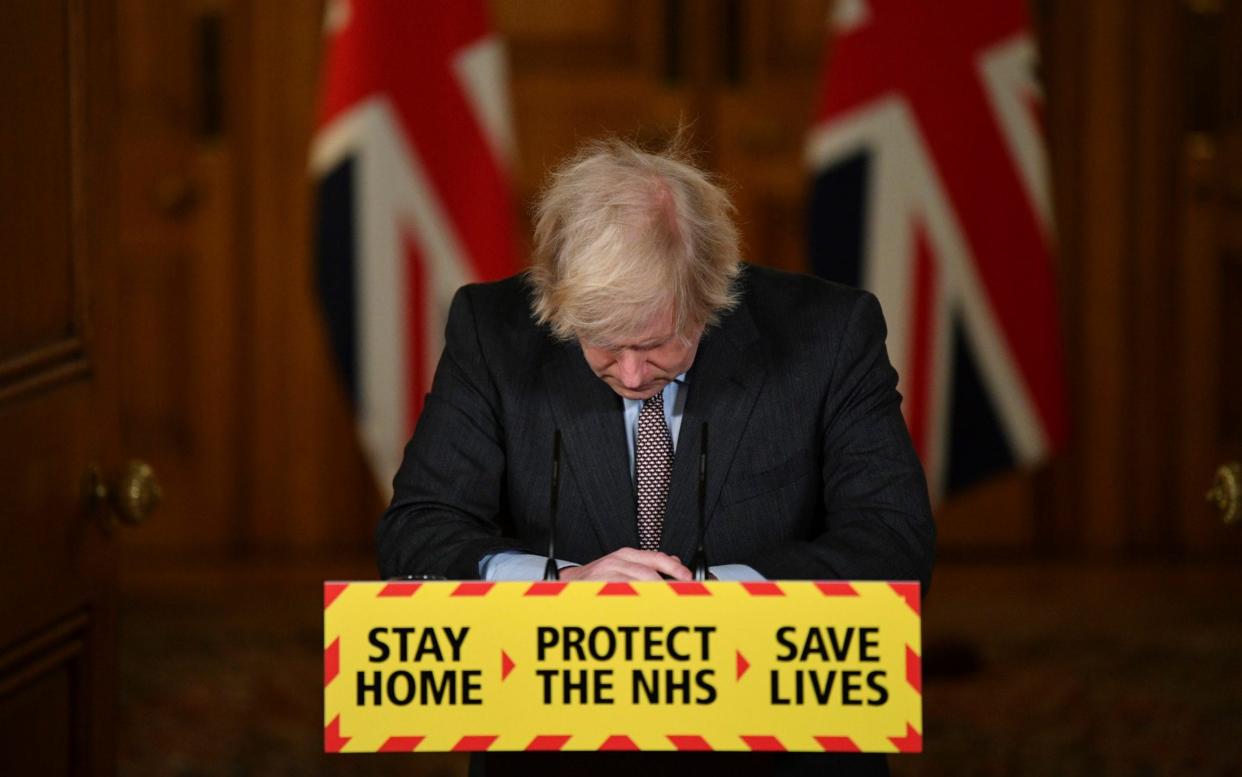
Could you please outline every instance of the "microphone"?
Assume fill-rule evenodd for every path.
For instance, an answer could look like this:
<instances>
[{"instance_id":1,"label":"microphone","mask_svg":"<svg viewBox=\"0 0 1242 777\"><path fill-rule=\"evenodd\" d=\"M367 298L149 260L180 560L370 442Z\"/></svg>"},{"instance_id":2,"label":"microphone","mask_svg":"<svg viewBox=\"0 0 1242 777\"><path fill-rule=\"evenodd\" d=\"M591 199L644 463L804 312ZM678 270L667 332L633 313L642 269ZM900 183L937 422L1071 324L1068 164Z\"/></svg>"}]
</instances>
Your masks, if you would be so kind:
<instances>
[{"instance_id":1,"label":"microphone","mask_svg":"<svg viewBox=\"0 0 1242 777\"><path fill-rule=\"evenodd\" d=\"M557 566L555 545L559 487L561 434L559 429L555 429L554 434L552 461L549 525L547 560L544 572L543 581L559 581L559 570Z\"/></svg>"},{"instance_id":2,"label":"microphone","mask_svg":"<svg viewBox=\"0 0 1242 777\"><path fill-rule=\"evenodd\" d=\"M698 480L698 544L691 567L695 581L706 581L708 577L708 568L704 546L706 526L705 510L706 506L706 473L708 434L708 425L705 421L701 427L700 450Z\"/></svg>"}]
</instances>

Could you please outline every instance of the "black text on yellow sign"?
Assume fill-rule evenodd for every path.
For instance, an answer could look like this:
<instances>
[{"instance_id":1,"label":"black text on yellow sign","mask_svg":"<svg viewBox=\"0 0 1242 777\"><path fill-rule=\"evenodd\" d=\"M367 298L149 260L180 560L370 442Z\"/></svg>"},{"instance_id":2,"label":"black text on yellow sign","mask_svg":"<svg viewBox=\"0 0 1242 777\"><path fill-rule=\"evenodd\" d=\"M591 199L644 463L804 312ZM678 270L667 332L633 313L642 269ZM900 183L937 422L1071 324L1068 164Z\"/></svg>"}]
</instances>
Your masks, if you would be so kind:
<instances>
[{"instance_id":1,"label":"black text on yellow sign","mask_svg":"<svg viewBox=\"0 0 1242 777\"><path fill-rule=\"evenodd\" d=\"M325 583L325 749L332 751L367 752L399 750L526 749L915 750L921 748L921 698L918 587L908 583L472 583Z\"/></svg>"}]
</instances>

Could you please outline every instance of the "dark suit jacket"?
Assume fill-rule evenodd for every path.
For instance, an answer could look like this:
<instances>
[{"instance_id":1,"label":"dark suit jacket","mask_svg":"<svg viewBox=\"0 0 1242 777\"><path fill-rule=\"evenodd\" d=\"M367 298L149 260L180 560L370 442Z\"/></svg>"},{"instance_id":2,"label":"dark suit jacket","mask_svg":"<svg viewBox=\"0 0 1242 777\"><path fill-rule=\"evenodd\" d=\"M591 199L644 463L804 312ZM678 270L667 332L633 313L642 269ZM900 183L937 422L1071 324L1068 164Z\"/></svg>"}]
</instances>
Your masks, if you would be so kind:
<instances>
[{"instance_id":1,"label":"dark suit jacket","mask_svg":"<svg viewBox=\"0 0 1242 777\"><path fill-rule=\"evenodd\" d=\"M709 423L706 550L709 564L744 563L773 579L913 579L928 584L934 555L934 532L924 477L901 415L896 375L884 348L885 327L877 300L867 293L806 276L747 266L740 277L741 304L704 335L686 381L687 395L675 459L661 549L684 560L692 558L697 540L697 476L701 424ZM560 428L563 440L557 556L583 564L624 546L638 547L634 494L620 397L592 373L576 343L559 343L532 321L528 283L521 277L461 288L451 306L443 355L425 406L394 482L394 497L376 533L382 575L419 573L475 579L483 556L504 550L546 553L553 432Z\"/></svg>"},{"instance_id":2,"label":"dark suit jacket","mask_svg":"<svg viewBox=\"0 0 1242 777\"><path fill-rule=\"evenodd\" d=\"M743 302L704 336L686 380L686 394L661 549L688 561L697 543L697 474L701 424L709 423L706 550L710 564L745 563L771 578L930 580L935 538L925 482L900 412L897 378L884 349L885 325L873 295L810 277L747 266L739 280ZM623 546L638 547L635 500L620 397L591 372L577 344L558 343L531 319L529 289L522 277L465 287L458 292L450 312L444 352L422 414L394 482L394 497L376 532L381 575L436 574L454 578L477 578L482 557L504 550L546 553L553 432L560 428L563 440L557 556L585 564ZM472 760L472 774L644 774L888 774L884 757L843 754L641 754L629 759L585 753L555 754L496 753Z\"/></svg>"}]
</instances>

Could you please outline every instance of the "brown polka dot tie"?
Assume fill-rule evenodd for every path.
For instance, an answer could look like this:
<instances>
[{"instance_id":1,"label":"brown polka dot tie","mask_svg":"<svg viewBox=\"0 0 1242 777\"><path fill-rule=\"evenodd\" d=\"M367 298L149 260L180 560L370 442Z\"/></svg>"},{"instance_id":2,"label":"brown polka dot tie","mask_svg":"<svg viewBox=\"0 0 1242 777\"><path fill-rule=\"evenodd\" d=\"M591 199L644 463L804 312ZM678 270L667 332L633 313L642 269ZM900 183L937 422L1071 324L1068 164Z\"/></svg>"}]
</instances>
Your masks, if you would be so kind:
<instances>
[{"instance_id":1,"label":"brown polka dot tie","mask_svg":"<svg viewBox=\"0 0 1242 777\"><path fill-rule=\"evenodd\" d=\"M637 520L640 548L646 550L659 550L663 523L670 483L673 459L673 446L664 415L663 391L644 401L638 415L635 454L635 466L637 493Z\"/></svg>"}]
</instances>

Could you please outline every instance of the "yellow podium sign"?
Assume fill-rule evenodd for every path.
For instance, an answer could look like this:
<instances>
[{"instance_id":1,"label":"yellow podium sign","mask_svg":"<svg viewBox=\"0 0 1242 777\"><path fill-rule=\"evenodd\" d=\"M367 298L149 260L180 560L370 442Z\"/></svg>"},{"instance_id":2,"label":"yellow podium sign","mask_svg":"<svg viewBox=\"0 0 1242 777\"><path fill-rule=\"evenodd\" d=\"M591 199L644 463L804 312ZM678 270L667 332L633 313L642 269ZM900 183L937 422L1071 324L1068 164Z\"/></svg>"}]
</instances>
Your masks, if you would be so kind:
<instances>
[{"instance_id":1,"label":"yellow podium sign","mask_svg":"<svg viewBox=\"0 0 1242 777\"><path fill-rule=\"evenodd\" d=\"M919 584L909 582L632 582L325 582L324 676L325 752L517 750L750 750L916 752L922 749Z\"/></svg>"}]
</instances>

